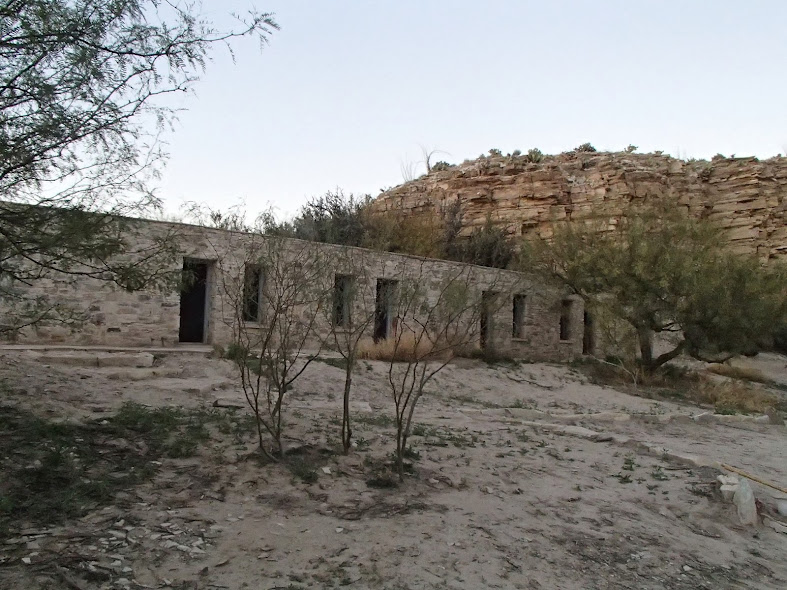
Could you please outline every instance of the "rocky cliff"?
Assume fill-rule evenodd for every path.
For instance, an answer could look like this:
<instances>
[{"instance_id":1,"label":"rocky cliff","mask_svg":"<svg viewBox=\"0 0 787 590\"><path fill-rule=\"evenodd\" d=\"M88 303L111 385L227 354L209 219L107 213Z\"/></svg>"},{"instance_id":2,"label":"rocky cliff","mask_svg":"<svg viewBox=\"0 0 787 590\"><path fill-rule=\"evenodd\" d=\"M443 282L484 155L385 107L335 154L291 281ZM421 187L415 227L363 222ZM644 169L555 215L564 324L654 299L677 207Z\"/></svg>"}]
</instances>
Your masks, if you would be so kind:
<instances>
[{"instance_id":1,"label":"rocky cliff","mask_svg":"<svg viewBox=\"0 0 787 590\"><path fill-rule=\"evenodd\" d=\"M565 219L616 218L633 200L663 197L674 198L677 206L684 206L695 215L717 221L727 230L728 238L735 250L756 252L764 258L787 257L787 158L777 157L761 161L755 158L726 158L718 156L711 161L685 161L660 154L612 153L573 151L532 162L527 155L492 155L428 174L382 193L373 205L380 212L435 213L457 200L461 202L466 231L483 224L488 216L511 234L549 236L553 221Z\"/></svg>"}]
</instances>

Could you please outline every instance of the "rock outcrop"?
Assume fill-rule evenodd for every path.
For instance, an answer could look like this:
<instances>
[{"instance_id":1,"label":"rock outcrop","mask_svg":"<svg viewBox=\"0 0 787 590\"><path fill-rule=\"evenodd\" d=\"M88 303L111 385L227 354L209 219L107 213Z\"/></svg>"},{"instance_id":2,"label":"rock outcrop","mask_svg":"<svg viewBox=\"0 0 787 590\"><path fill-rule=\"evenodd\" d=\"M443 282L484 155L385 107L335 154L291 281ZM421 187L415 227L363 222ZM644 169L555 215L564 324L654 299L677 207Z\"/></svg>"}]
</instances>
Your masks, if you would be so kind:
<instances>
[{"instance_id":1,"label":"rock outcrop","mask_svg":"<svg viewBox=\"0 0 787 590\"><path fill-rule=\"evenodd\" d=\"M777 157L761 161L756 158L726 158L718 156L711 161L686 161L659 154L611 153L573 151L555 156L544 156L540 162L531 162L527 155L484 157L426 175L382 193L373 205L380 212L436 213L457 200L461 202L466 232L484 223L488 216L512 235L550 235L553 221L568 219L614 218L623 214L630 202L640 199L674 198L677 206L685 206L692 214L717 221L726 229L731 246L737 251L755 252L764 258L787 257L787 158Z\"/></svg>"}]
</instances>

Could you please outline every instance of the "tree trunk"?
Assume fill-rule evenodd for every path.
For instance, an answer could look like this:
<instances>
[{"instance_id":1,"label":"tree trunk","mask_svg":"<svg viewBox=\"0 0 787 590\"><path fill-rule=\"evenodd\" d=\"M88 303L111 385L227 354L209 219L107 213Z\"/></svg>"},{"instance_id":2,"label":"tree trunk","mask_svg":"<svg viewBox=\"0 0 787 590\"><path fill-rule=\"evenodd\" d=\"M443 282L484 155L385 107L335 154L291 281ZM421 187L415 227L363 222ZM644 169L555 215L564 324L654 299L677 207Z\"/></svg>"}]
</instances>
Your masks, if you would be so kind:
<instances>
[{"instance_id":1,"label":"tree trunk","mask_svg":"<svg viewBox=\"0 0 787 590\"><path fill-rule=\"evenodd\" d=\"M403 463L404 455L403 420L397 417L397 436L396 459L396 466L400 482L404 482L404 467Z\"/></svg>"},{"instance_id":2,"label":"tree trunk","mask_svg":"<svg viewBox=\"0 0 787 590\"><path fill-rule=\"evenodd\" d=\"M352 434L350 420L350 396L352 380L352 364L349 358L346 359L347 363L345 381L343 405L342 439L344 454L348 454L351 444L351 440Z\"/></svg>"},{"instance_id":3,"label":"tree trunk","mask_svg":"<svg viewBox=\"0 0 787 590\"><path fill-rule=\"evenodd\" d=\"M640 351L641 363L644 372L648 375L652 374L652 373L655 368L653 365L653 333L650 329L638 326L637 331L639 347Z\"/></svg>"},{"instance_id":4,"label":"tree trunk","mask_svg":"<svg viewBox=\"0 0 787 590\"><path fill-rule=\"evenodd\" d=\"M654 358L653 355L652 331L644 329L639 329L638 333L641 357L641 364L643 372L646 376L651 376L663 365L680 355L683 351L686 345L686 341L682 340L675 348Z\"/></svg>"}]
</instances>

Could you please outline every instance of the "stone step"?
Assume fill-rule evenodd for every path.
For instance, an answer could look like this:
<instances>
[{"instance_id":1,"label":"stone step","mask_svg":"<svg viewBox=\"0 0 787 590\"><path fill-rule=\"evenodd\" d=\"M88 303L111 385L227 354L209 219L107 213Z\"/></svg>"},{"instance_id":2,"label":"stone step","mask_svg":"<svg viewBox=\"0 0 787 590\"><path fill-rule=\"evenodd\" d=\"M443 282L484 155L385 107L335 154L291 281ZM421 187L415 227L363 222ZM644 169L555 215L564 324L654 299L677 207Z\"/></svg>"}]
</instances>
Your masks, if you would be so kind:
<instances>
[{"instance_id":1,"label":"stone step","mask_svg":"<svg viewBox=\"0 0 787 590\"><path fill-rule=\"evenodd\" d=\"M72 351L58 351L28 352L26 356L35 361L44 364L55 364L79 367L132 367L137 368L152 367L154 362L154 355L147 352L106 352L82 350L84 351L76 350Z\"/></svg>"}]
</instances>

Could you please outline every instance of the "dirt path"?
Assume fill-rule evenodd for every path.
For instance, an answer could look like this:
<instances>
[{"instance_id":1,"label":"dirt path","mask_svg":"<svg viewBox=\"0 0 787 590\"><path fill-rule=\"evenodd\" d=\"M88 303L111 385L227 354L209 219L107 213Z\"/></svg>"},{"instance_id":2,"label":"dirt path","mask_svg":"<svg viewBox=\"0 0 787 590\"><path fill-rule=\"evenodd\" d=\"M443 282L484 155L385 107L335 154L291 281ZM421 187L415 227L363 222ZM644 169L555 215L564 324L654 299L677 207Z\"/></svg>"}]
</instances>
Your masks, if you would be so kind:
<instances>
[{"instance_id":1,"label":"dirt path","mask_svg":"<svg viewBox=\"0 0 787 590\"><path fill-rule=\"evenodd\" d=\"M450 367L433 382L418 414L419 427L412 439L414 472L400 488L380 489L366 484L393 449L393 429L385 418L390 411L382 363L362 362L355 381L355 450L348 456L336 455L342 370L315 362L291 394L289 408L291 447L304 443L301 471L279 465L260 466L253 456L253 438L214 431L194 456L182 459L162 458L154 479L119 493L111 504L54 528L19 531L0 542L0 588L375 588L398 589L465 588L787 588L787 536L767 527L748 528L739 525L734 506L717 497L714 469L686 467L611 441L597 442L524 423L516 411L539 410L552 415L588 414L582 426L657 443L679 451L710 454L785 484L787 447L784 426L656 423L635 417L701 413L700 409L644 399L592 385L570 368L539 364L497 368L471 361ZM169 354L151 369L42 366L21 352L6 352L2 369L7 379L19 374L4 402L56 419L100 418L115 413L124 401L200 409L217 398L241 400L229 362ZM598 411L634 414L629 421L593 420Z\"/></svg>"}]
</instances>

